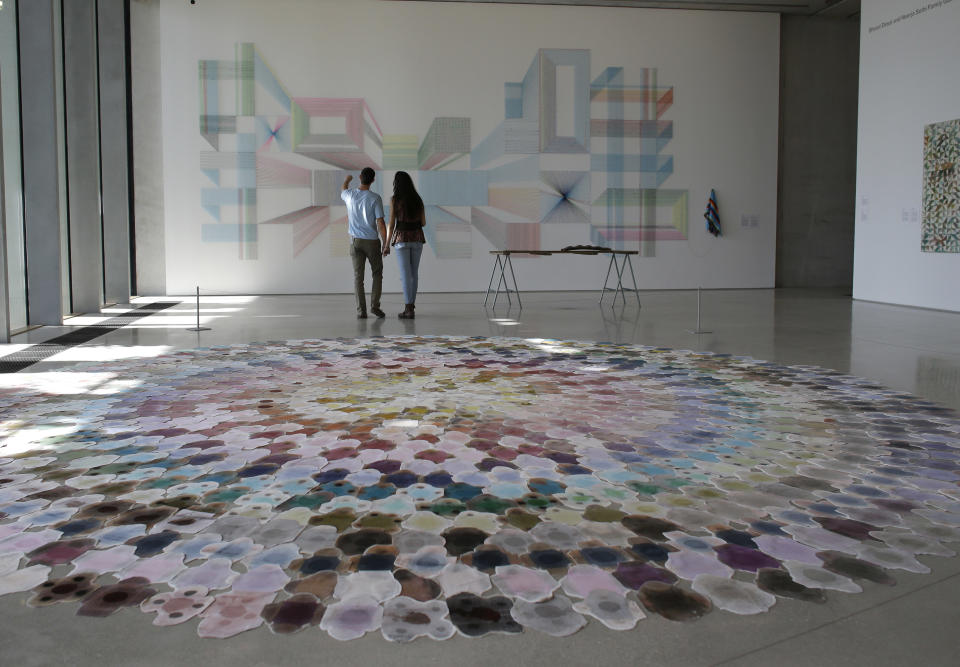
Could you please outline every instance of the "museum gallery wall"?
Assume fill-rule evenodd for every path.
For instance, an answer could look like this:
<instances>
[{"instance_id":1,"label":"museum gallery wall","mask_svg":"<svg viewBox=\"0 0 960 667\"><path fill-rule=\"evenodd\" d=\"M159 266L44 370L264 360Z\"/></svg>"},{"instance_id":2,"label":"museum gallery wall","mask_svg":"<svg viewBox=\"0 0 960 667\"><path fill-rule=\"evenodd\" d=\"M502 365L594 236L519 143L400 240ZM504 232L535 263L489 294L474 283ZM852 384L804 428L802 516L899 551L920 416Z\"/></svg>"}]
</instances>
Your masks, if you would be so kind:
<instances>
[{"instance_id":1,"label":"museum gallery wall","mask_svg":"<svg viewBox=\"0 0 960 667\"><path fill-rule=\"evenodd\" d=\"M352 291L345 208L338 196L345 175L370 165L379 172L374 188L388 201L394 172L403 169L413 176L427 207L426 247L421 268L421 291L470 291L486 289L495 249L552 249L584 244L639 251L634 266L642 288L772 287L774 278L779 22L777 15L602 8L449 3L207 0L159 5L162 118L164 265L167 292L288 293L331 293ZM513 263L524 290L599 288L607 263L602 257L520 257ZM718 237L707 233L702 213L713 188L724 232ZM397 270L391 258L385 263L385 292L400 291Z\"/></svg>"},{"instance_id":2,"label":"museum gallery wall","mask_svg":"<svg viewBox=\"0 0 960 667\"><path fill-rule=\"evenodd\" d=\"M861 59L858 142L857 210L854 272L854 298L955 311L960 310L960 293L956 288L960 275L960 172L954 167L960 156L960 89L955 84L955 64L960 58L960 43L955 36L960 20L960 0L938 0L916 3L905 0L877 0L863 4L861 24Z\"/></svg>"}]
</instances>

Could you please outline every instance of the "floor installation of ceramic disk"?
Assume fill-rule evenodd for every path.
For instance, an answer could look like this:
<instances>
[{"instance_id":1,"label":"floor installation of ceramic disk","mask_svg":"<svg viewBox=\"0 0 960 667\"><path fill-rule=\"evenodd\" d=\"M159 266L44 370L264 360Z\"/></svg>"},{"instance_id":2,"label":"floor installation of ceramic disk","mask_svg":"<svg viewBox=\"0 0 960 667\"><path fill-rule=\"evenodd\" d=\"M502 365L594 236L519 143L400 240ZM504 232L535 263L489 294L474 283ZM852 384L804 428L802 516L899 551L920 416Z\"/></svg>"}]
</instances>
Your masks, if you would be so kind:
<instances>
[{"instance_id":1,"label":"floor installation of ceramic disk","mask_svg":"<svg viewBox=\"0 0 960 667\"><path fill-rule=\"evenodd\" d=\"M546 340L428 337L397 337L354 340L307 340L201 348L150 360L79 364L65 373L3 376L0 388L0 594L20 594L34 607L73 603L81 615L108 616L125 607L138 607L162 627L195 619L201 637L227 637L265 624L278 635L319 629L342 641L376 631L392 642L538 630L560 637L578 631L591 617L613 629L641 631L648 613L685 621L710 613L763 614L781 596L816 604L872 585L894 585L896 571L930 572L922 558L955 555L950 544L960 539L960 419L947 409L818 367L789 367L731 356L635 346Z\"/></svg>"}]
</instances>

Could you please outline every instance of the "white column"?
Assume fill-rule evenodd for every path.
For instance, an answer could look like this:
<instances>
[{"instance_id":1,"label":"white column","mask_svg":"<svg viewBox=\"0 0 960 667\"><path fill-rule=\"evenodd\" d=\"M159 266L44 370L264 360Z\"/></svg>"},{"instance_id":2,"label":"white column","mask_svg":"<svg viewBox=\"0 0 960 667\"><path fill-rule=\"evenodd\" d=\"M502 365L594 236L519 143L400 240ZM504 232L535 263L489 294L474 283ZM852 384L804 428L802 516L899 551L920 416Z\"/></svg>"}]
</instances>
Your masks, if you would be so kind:
<instances>
[{"instance_id":1,"label":"white column","mask_svg":"<svg viewBox=\"0 0 960 667\"><path fill-rule=\"evenodd\" d=\"M23 183L23 200L27 265L28 323L39 325L62 325L60 261L60 202L56 121L56 84L54 56L54 43L60 36L54 34L54 0L33 0L19 3L18 9Z\"/></svg>"},{"instance_id":2,"label":"white column","mask_svg":"<svg viewBox=\"0 0 960 667\"><path fill-rule=\"evenodd\" d=\"M100 104L100 129L101 183L103 233L103 249L105 301L128 304L131 295L130 228L130 190L128 141L127 34L127 24L124 0L98 0L97 10Z\"/></svg>"},{"instance_id":3,"label":"white column","mask_svg":"<svg viewBox=\"0 0 960 667\"><path fill-rule=\"evenodd\" d=\"M103 302L102 230L100 192L100 129L97 68L96 3L92 0L65 0L63 5L64 93L66 133L66 151L70 237L70 263L73 312L98 312Z\"/></svg>"}]
</instances>

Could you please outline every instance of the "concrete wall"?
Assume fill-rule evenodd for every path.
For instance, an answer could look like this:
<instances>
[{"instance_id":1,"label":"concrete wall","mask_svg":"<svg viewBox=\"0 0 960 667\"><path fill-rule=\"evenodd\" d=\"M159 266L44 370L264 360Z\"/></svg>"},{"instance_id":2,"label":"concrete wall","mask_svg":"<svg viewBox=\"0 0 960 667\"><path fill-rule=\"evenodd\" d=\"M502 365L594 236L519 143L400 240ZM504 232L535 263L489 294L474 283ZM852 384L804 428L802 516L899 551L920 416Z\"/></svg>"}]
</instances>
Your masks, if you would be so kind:
<instances>
[{"instance_id":1,"label":"concrete wall","mask_svg":"<svg viewBox=\"0 0 960 667\"><path fill-rule=\"evenodd\" d=\"M789 16L781 20L780 182L779 187L776 283L778 287L848 287L852 285L855 211L859 25L857 21Z\"/></svg>"}]
</instances>

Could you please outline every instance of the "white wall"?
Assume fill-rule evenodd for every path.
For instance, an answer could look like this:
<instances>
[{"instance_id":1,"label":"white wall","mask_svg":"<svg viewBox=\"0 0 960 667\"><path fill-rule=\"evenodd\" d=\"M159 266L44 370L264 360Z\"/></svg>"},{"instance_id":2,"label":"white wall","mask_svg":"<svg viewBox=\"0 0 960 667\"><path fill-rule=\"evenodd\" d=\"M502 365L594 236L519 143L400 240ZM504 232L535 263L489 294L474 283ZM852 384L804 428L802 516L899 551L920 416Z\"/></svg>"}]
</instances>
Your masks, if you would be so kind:
<instances>
[{"instance_id":1,"label":"white wall","mask_svg":"<svg viewBox=\"0 0 960 667\"><path fill-rule=\"evenodd\" d=\"M328 227L301 252L293 254L290 225L260 225L254 251L231 243L201 243L201 225L216 223L200 205L201 189L211 183L200 171L201 152L211 150L198 131L198 63L202 60L232 60L238 42L252 42L292 97L363 98L384 133L416 135L421 142L435 116L470 117L473 148L504 120L504 82L521 82L539 49L589 49L591 81L607 67L623 66L627 85L639 85L642 67L656 68L660 86L673 86L674 104L662 117L674 122L674 137L662 152L673 157L674 171L659 187L688 192L688 238L644 244L647 255L634 260L638 281L643 288L770 287L774 284L778 99L779 21L777 14L691 12L610 8L418 2L308 2L289 0L203 0L195 5L183 2L161 2L164 195L166 286L171 294L191 292L198 283L203 290L260 293L353 291L350 261L343 253L342 231ZM490 274L492 241L475 228L468 232L469 256L439 259L430 247L423 252L421 291L468 291L485 289ZM522 289L596 289L607 267L604 257L516 259L517 278ZM541 224L541 248L592 243L588 225ZM711 187L717 191L724 236L716 239L705 232L702 215ZM392 257L386 261L385 291L399 291L397 271ZM261 211L283 208L276 191L263 195ZM304 206L305 192L286 192L289 210ZM389 191L392 171L377 176L382 191ZM448 169L469 170L469 157L452 163ZM546 156L547 165L563 165L564 156ZM581 156L573 157L570 168L582 168ZM317 162L312 168L337 169Z\"/></svg>"},{"instance_id":2,"label":"white wall","mask_svg":"<svg viewBox=\"0 0 960 667\"><path fill-rule=\"evenodd\" d=\"M956 67L960 59L960 0L927 3L910 0L874 0L862 3L858 151L857 213L854 264L854 298L946 310L960 310L960 253L921 252L922 186L924 125L960 118L960 89Z\"/></svg>"}]
</instances>

